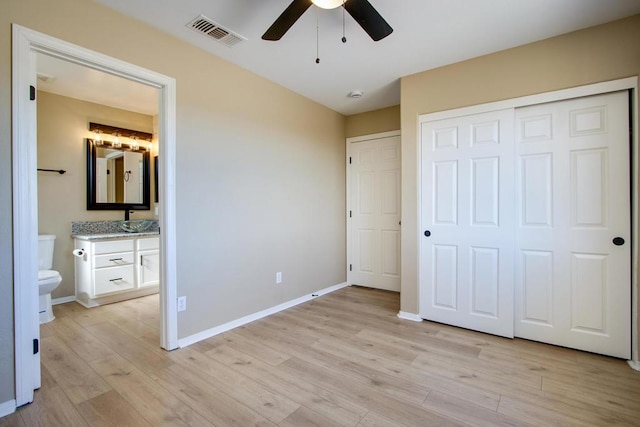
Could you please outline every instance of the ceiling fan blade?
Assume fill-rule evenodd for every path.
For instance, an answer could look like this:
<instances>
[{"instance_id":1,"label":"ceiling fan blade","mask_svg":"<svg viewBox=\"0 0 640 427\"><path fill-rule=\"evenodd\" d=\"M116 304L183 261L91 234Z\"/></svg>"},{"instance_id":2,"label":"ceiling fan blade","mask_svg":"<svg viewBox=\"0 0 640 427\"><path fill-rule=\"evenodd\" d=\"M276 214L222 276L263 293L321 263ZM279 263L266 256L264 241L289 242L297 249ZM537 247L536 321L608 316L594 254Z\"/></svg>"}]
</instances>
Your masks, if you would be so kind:
<instances>
[{"instance_id":1,"label":"ceiling fan blade","mask_svg":"<svg viewBox=\"0 0 640 427\"><path fill-rule=\"evenodd\" d=\"M275 21L263 35L261 39L272 41L280 40L284 35L312 4L311 0L294 0Z\"/></svg>"},{"instance_id":2,"label":"ceiling fan blade","mask_svg":"<svg viewBox=\"0 0 640 427\"><path fill-rule=\"evenodd\" d=\"M346 0L344 6L347 11L363 29L374 41L378 41L386 37L392 33L393 29L369 2L368 0Z\"/></svg>"}]
</instances>

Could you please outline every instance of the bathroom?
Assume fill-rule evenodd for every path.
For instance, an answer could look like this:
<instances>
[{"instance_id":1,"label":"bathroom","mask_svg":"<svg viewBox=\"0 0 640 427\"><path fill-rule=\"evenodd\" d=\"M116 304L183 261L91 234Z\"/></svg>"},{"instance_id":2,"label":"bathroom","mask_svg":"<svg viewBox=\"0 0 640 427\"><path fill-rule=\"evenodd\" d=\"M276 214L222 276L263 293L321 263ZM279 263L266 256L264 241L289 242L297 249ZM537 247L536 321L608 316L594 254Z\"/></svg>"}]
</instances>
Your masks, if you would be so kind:
<instances>
[{"instance_id":1,"label":"bathroom","mask_svg":"<svg viewBox=\"0 0 640 427\"><path fill-rule=\"evenodd\" d=\"M149 154L150 208L144 210L132 209L130 215L130 220L147 219L157 219L158 208L156 187L154 158L158 156L157 131L158 94L156 89L38 53L37 62L38 75L37 88L37 159L38 169L47 169L51 171L38 171L38 234L55 235L52 269L58 272L63 280L51 294L54 315L55 305L76 300L76 278L72 222L124 220L125 214L124 207L114 210L88 210L87 198L88 150L86 139L95 139L96 133L89 131L89 124L94 123L153 134L150 142L142 140L133 142ZM100 137L105 141L113 141L115 136L104 132ZM127 147L133 141L119 137L121 145Z\"/></svg>"}]
</instances>

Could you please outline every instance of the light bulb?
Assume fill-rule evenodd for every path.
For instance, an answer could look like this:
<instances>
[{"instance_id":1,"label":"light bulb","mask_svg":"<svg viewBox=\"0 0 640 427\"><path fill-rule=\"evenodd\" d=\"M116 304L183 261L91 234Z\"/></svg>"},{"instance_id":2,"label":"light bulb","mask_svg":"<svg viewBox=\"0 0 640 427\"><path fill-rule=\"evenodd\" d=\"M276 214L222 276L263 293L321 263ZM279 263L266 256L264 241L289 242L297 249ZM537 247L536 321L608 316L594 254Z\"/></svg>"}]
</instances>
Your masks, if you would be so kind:
<instances>
[{"instance_id":1,"label":"light bulb","mask_svg":"<svg viewBox=\"0 0 640 427\"><path fill-rule=\"evenodd\" d=\"M326 9L333 9L338 7L342 5L343 4L343 0L312 0L312 3L321 8Z\"/></svg>"},{"instance_id":2,"label":"light bulb","mask_svg":"<svg viewBox=\"0 0 640 427\"><path fill-rule=\"evenodd\" d=\"M96 130L94 134L94 145L99 146L103 145L103 142L101 136L101 132L100 130Z\"/></svg>"}]
</instances>

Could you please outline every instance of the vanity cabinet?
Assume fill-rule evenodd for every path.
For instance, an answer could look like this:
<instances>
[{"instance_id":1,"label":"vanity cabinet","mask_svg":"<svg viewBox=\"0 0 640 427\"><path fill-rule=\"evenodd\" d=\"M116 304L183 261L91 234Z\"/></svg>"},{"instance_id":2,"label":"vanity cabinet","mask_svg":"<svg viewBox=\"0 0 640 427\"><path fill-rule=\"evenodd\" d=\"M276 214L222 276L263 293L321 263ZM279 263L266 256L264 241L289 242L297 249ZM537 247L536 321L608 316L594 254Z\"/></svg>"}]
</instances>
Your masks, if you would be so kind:
<instances>
[{"instance_id":1,"label":"vanity cabinet","mask_svg":"<svg viewBox=\"0 0 640 427\"><path fill-rule=\"evenodd\" d=\"M159 246L158 238L137 239L138 279L138 286L142 288L150 286L159 286L159 269L160 265Z\"/></svg>"},{"instance_id":2,"label":"vanity cabinet","mask_svg":"<svg viewBox=\"0 0 640 427\"><path fill-rule=\"evenodd\" d=\"M98 240L100 239L85 240L76 238L75 243L76 254L75 267L76 291L76 300L81 304L87 307L93 307L114 302L146 295L158 292L159 278L159 238L155 236L143 236L130 238Z\"/></svg>"}]
</instances>

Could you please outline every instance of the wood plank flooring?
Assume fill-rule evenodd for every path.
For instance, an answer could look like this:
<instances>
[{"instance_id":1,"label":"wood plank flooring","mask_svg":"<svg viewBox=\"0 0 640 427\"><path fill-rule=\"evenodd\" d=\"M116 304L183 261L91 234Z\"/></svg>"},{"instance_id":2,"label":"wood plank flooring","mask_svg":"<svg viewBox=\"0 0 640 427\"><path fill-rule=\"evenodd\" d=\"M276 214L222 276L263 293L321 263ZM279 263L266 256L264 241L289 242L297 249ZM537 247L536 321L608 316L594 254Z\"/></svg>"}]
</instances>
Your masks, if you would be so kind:
<instances>
[{"instance_id":1,"label":"wood plank flooring","mask_svg":"<svg viewBox=\"0 0 640 427\"><path fill-rule=\"evenodd\" d=\"M75 303L54 306L55 321L41 326L42 348L42 388L35 393L35 402L0 420L2 426L343 426L554 425L640 425L640 372L633 371L624 361L518 339L505 339L429 322L416 323L398 319L399 294L357 287L349 287L172 353L159 349L158 295L154 295L88 310Z\"/></svg>"}]
</instances>

